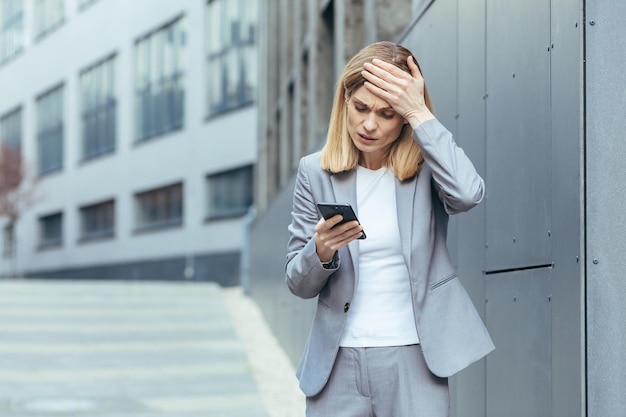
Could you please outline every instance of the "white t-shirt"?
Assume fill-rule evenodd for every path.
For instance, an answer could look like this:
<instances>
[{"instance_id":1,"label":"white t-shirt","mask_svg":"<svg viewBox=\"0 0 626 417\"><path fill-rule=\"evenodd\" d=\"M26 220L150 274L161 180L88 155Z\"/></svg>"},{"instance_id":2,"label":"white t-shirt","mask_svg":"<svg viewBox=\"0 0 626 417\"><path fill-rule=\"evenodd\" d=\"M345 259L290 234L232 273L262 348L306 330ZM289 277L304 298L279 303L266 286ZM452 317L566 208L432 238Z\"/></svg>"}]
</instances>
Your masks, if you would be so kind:
<instances>
[{"instance_id":1,"label":"white t-shirt","mask_svg":"<svg viewBox=\"0 0 626 417\"><path fill-rule=\"evenodd\" d=\"M357 170L357 215L368 238L359 241L359 278L340 343L344 347L373 347L410 345L420 343L416 329L411 297L410 280L406 264L403 257L397 214L395 186L395 177L391 169L370 170L359 166Z\"/></svg>"}]
</instances>

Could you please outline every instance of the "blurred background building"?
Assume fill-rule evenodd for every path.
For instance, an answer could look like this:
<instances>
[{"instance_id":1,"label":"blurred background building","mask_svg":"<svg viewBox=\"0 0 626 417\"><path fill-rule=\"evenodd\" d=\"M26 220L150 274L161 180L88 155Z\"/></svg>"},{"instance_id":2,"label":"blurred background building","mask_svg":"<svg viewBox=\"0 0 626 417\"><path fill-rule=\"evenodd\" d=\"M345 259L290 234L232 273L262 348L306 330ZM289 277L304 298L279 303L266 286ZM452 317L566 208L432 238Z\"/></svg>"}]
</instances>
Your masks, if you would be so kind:
<instances>
[{"instance_id":1,"label":"blurred background building","mask_svg":"<svg viewBox=\"0 0 626 417\"><path fill-rule=\"evenodd\" d=\"M249 293L257 302L295 365L302 353L316 306L316 300L301 300L289 293L284 282L284 265L296 169L299 158L323 145L335 84L347 60L363 46L377 40L393 40L410 48L419 60L439 119L449 128L487 182L486 201L468 213L452 217L447 242L463 282L492 334L497 350L450 380L453 408L458 416L623 416L626 409L626 364L624 360L626 308L623 302L626 237L624 166L626 119L622 68L626 65L625 29L626 3L609 0L532 0L528 1L478 0L265 0L260 2L259 133L259 185L256 189L257 215L250 229Z\"/></svg>"},{"instance_id":2,"label":"blurred background building","mask_svg":"<svg viewBox=\"0 0 626 417\"><path fill-rule=\"evenodd\" d=\"M317 302L291 296L284 283L284 260L298 158L322 147L336 81L347 60L362 47L377 40L393 40L410 48L419 60L439 118L449 128L487 182L486 201L468 213L452 217L448 243L463 282L494 338L496 351L451 379L453 409L462 416L623 416L626 408L625 308L625 187L623 162L626 157L623 69L626 65L625 27L626 1L565 0L229 0L0 0L0 138L6 147L19 150L36 183L34 202L15 224L0 218L0 276L84 278L211 280L230 286L241 282L260 307L294 365L301 355Z\"/></svg>"},{"instance_id":3,"label":"blurred background building","mask_svg":"<svg viewBox=\"0 0 626 417\"><path fill-rule=\"evenodd\" d=\"M35 201L14 226L1 219L2 241L0 275L76 278L179 279L213 280L229 286L238 282L245 218L253 199L252 178L257 152L257 0L0 0L0 140L20 150L31 175L39 178Z\"/></svg>"}]
</instances>

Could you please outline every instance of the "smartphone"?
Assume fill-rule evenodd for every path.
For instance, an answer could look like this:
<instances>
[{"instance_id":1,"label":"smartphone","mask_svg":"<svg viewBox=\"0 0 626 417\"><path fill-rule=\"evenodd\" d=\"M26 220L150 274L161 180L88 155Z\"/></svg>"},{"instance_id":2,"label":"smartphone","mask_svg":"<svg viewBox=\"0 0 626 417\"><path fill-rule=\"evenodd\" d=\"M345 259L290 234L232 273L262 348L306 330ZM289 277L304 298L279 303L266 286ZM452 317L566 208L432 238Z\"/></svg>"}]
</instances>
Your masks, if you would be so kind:
<instances>
[{"instance_id":1,"label":"smartphone","mask_svg":"<svg viewBox=\"0 0 626 417\"><path fill-rule=\"evenodd\" d=\"M338 225L342 224L347 222L356 220L360 224L356 215L350 204L346 203L326 203L322 202L317 204L318 209L324 219L328 219L338 214L342 215L343 219ZM359 239L365 239L366 235L363 230Z\"/></svg>"}]
</instances>

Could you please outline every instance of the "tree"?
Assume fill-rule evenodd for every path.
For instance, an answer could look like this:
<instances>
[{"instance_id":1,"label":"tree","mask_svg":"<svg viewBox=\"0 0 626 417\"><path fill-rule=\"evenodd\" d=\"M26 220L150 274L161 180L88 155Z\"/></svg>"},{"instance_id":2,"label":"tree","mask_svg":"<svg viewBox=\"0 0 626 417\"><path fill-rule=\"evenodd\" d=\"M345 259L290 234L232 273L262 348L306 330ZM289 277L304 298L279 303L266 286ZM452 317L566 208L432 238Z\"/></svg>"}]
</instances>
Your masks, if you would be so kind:
<instances>
[{"instance_id":1,"label":"tree","mask_svg":"<svg viewBox=\"0 0 626 417\"><path fill-rule=\"evenodd\" d=\"M19 146L10 146L3 142L0 142L0 219L6 218L5 228L8 238L6 243L10 247L5 249L5 253L10 254L12 258L16 259L15 252L16 248L14 234L15 226L23 212L35 202L35 190L38 180L34 178L30 178L23 160L21 150ZM15 261L13 267L13 275L17 274Z\"/></svg>"}]
</instances>

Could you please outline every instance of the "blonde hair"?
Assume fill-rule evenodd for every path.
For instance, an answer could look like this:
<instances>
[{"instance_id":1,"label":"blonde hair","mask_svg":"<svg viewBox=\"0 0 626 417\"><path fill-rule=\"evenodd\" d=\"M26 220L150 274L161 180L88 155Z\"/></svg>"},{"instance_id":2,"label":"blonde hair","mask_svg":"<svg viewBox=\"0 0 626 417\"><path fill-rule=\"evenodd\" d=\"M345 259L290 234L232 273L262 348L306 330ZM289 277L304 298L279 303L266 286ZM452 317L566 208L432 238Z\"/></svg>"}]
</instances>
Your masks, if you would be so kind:
<instances>
[{"instance_id":1,"label":"blonde hair","mask_svg":"<svg viewBox=\"0 0 626 417\"><path fill-rule=\"evenodd\" d=\"M351 170L357 167L360 157L360 152L353 143L349 136L346 123L347 111L346 94L350 96L355 90L362 86L366 80L362 77L361 72L364 68L364 63L369 62L376 58L394 65L407 73L411 73L407 63L408 56L412 56L415 63L418 63L409 50L404 47L390 42L384 41L372 44L362 49L349 61L344 70L336 88L334 100L326 142L321 152L321 167L332 173L337 173ZM389 148L387 158L387 166L391 168L396 176L403 181L411 178L417 174L423 161L423 157L419 145L413 140L411 126L405 123L398 138ZM426 106L434 113L431 101L425 85L424 94Z\"/></svg>"}]
</instances>

